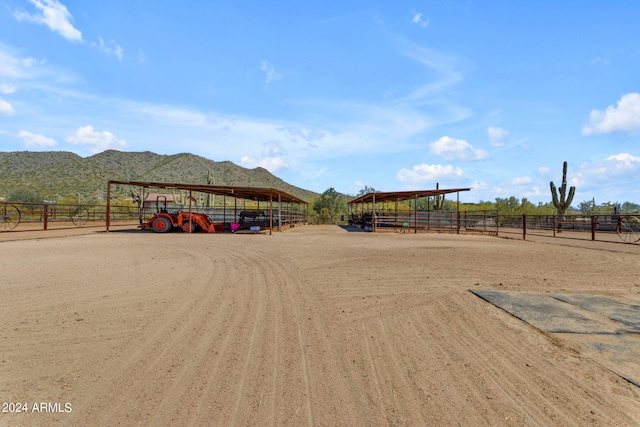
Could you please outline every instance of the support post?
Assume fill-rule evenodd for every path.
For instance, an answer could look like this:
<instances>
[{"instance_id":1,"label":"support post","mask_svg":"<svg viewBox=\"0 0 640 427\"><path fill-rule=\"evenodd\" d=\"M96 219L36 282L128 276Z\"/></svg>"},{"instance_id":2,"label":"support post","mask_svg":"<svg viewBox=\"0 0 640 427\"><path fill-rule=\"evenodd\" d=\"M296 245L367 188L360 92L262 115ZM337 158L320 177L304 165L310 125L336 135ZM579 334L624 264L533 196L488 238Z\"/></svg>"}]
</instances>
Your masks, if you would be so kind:
<instances>
[{"instance_id":1,"label":"support post","mask_svg":"<svg viewBox=\"0 0 640 427\"><path fill-rule=\"evenodd\" d=\"M44 204L43 209L43 214L44 228L45 232L48 228L48 204Z\"/></svg>"},{"instance_id":2,"label":"support post","mask_svg":"<svg viewBox=\"0 0 640 427\"><path fill-rule=\"evenodd\" d=\"M270 207L269 205L270 212L269 216L270 220L269 234L271 235L272 234L273 222L273 196L274 195L270 194Z\"/></svg>"},{"instance_id":3,"label":"support post","mask_svg":"<svg viewBox=\"0 0 640 427\"><path fill-rule=\"evenodd\" d=\"M192 190L189 190L189 221L190 225L189 226L189 230L188 232L190 235L193 227L192 216Z\"/></svg>"},{"instance_id":4,"label":"support post","mask_svg":"<svg viewBox=\"0 0 640 427\"><path fill-rule=\"evenodd\" d=\"M110 212L111 214L110 207L110 199L111 201L110 192L111 183L109 180L107 188L107 196L106 217L106 222L105 224L106 228L106 232L109 232L110 224Z\"/></svg>"},{"instance_id":5,"label":"support post","mask_svg":"<svg viewBox=\"0 0 640 427\"><path fill-rule=\"evenodd\" d=\"M375 193L373 193L372 202L372 232L376 232L376 215L375 202L376 204L375 197Z\"/></svg>"},{"instance_id":6,"label":"support post","mask_svg":"<svg viewBox=\"0 0 640 427\"><path fill-rule=\"evenodd\" d=\"M460 232L460 215L459 204L460 206L459 197L459 192L460 191L456 192L457 196L457 205L456 203L457 209L457 234L461 233Z\"/></svg>"},{"instance_id":7,"label":"support post","mask_svg":"<svg viewBox=\"0 0 640 427\"><path fill-rule=\"evenodd\" d=\"M398 201L396 197L395 200L395 214L394 222L396 223L396 227L398 222L399 224L398 215Z\"/></svg>"},{"instance_id":8,"label":"support post","mask_svg":"<svg viewBox=\"0 0 640 427\"><path fill-rule=\"evenodd\" d=\"M597 222L596 221L596 217L597 216L593 215L591 217L591 240L594 241L595 241L595 235Z\"/></svg>"},{"instance_id":9,"label":"support post","mask_svg":"<svg viewBox=\"0 0 640 427\"><path fill-rule=\"evenodd\" d=\"M522 214L523 230L523 240L526 240L526 214Z\"/></svg>"},{"instance_id":10,"label":"support post","mask_svg":"<svg viewBox=\"0 0 640 427\"><path fill-rule=\"evenodd\" d=\"M431 215L430 206L430 196L427 196L427 233L430 233L430 219Z\"/></svg>"},{"instance_id":11,"label":"support post","mask_svg":"<svg viewBox=\"0 0 640 427\"><path fill-rule=\"evenodd\" d=\"M140 220L140 224L142 224L144 220L144 206L145 196L144 194L145 186L141 187L141 203Z\"/></svg>"},{"instance_id":12,"label":"support post","mask_svg":"<svg viewBox=\"0 0 640 427\"><path fill-rule=\"evenodd\" d=\"M417 199L418 201L417 194L414 197L414 234L417 234Z\"/></svg>"},{"instance_id":13,"label":"support post","mask_svg":"<svg viewBox=\"0 0 640 427\"><path fill-rule=\"evenodd\" d=\"M282 223L282 210L281 195L282 194L278 193L278 232L280 232L282 231L281 227Z\"/></svg>"}]
</instances>

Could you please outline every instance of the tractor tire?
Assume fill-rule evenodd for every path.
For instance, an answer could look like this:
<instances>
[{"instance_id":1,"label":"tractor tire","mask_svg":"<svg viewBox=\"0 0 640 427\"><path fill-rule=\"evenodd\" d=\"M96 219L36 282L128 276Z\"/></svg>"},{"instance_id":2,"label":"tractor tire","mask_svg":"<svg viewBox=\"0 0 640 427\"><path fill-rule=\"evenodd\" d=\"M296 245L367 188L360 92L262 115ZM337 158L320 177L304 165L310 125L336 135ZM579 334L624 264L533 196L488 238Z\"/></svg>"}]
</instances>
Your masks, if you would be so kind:
<instances>
[{"instance_id":1,"label":"tractor tire","mask_svg":"<svg viewBox=\"0 0 640 427\"><path fill-rule=\"evenodd\" d=\"M190 233L196 232L198 228L197 224L190 222L192 221L188 221L182 224L182 230L186 233L192 232Z\"/></svg>"},{"instance_id":2,"label":"tractor tire","mask_svg":"<svg viewBox=\"0 0 640 427\"><path fill-rule=\"evenodd\" d=\"M168 232L172 227L171 221L168 219L164 217L159 217L154 220L154 221L152 225L155 232L162 233Z\"/></svg>"}]
</instances>

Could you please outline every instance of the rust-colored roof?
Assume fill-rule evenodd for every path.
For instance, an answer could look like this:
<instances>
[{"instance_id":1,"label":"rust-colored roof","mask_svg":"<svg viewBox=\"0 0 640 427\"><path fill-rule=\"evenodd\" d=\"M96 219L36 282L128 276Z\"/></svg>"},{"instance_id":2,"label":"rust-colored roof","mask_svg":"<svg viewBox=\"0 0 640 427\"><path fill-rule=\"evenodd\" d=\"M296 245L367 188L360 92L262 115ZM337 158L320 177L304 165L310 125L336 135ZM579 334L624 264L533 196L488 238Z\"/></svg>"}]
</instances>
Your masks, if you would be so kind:
<instances>
[{"instance_id":1,"label":"rust-colored roof","mask_svg":"<svg viewBox=\"0 0 640 427\"><path fill-rule=\"evenodd\" d=\"M111 180L108 185L115 184L136 186L146 188L190 190L203 193L233 197L248 200L267 201L272 200L277 203L279 195L282 202L290 202L307 204L307 202L295 196L278 189L270 188L251 187L229 186L218 186L199 184L166 183L152 182L128 181L123 181Z\"/></svg>"},{"instance_id":2,"label":"rust-colored roof","mask_svg":"<svg viewBox=\"0 0 640 427\"><path fill-rule=\"evenodd\" d=\"M381 202L396 201L411 200L417 198L430 197L459 192L464 191L470 191L470 188L456 188L454 189L444 189L422 190L401 191L395 192L373 192L357 197L349 202L349 204L364 203L368 203L373 202L375 195L375 202Z\"/></svg>"}]
</instances>

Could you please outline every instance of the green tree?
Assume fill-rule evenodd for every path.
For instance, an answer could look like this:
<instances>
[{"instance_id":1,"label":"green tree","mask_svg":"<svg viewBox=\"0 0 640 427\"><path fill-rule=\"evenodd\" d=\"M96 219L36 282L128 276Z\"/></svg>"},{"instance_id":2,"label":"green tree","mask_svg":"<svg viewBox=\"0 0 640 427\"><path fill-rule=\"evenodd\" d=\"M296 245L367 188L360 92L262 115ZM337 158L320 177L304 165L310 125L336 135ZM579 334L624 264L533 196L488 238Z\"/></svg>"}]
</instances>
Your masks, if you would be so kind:
<instances>
[{"instance_id":1,"label":"green tree","mask_svg":"<svg viewBox=\"0 0 640 427\"><path fill-rule=\"evenodd\" d=\"M334 223L338 215L346 214L347 210L347 204L343 196L332 187L323 192L314 202L313 209L317 214L322 214L323 209L326 209L331 223Z\"/></svg>"},{"instance_id":2,"label":"green tree","mask_svg":"<svg viewBox=\"0 0 640 427\"><path fill-rule=\"evenodd\" d=\"M624 213L634 213L640 211L640 205L635 203L629 202L624 202L621 206L621 212Z\"/></svg>"},{"instance_id":3,"label":"green tree","mask_svg":"<svg viewBox=\"0 0 640 427\"><path fill-rule=\"evenodd\" d=\"M357 197L359 197L369 193L379 192L379 191L372 187L365 185L362 189L361 188L356 196Z\"/></svg>"},{"instance_id":4,"label":"green tree","mask_svg":"<svg viewBox=\"0 0 640 427\"><path fill-rule=\"evenodd\" d=\"M330 218L329 210L326 208L322 208L320 214L320 218L322 223L325 224L329 222Z\"/></svg>"},{"instance_id":5,"label":"green tree","mask_svg":"<svg viewBox=\"0 0 640 427\"><path fill-rule=\"evenodd\" d=\"M578 206L578 210L583 214L587 214L592 213L595 211L595 201L593 200L587 200L580 202Z\"/></svg>"}]
</instances>

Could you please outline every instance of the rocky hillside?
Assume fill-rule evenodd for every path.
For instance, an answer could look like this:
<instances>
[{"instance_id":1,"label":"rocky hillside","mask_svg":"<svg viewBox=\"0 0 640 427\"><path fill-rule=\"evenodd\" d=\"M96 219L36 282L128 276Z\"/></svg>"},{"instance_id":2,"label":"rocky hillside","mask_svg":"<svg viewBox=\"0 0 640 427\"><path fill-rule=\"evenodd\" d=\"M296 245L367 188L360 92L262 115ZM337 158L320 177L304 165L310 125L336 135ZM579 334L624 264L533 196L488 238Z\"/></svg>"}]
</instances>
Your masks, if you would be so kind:
<instances>
[{"instance_id":1,"label":"rocky hillside","mask_svg":"<svg viewBox=\"0 0 640 427\"><path fill-rule=\"evenodd\" d=\"M71 196L85 201L105 198L107 181L112 180L206 184L209 172L214 175L214 185L267 187L279 189L306 200L314 199L318 194L291 185L276 177L263 168L247 169L228 161L217 162L191 154L161 155L150 152L123 152L110 150L85 158L69 152L0 152L0 199L19 192L34 194L48 200L57 200ZM121 188L123 195L127 195L128 189Z\"/></svg>"}]
</instances>

